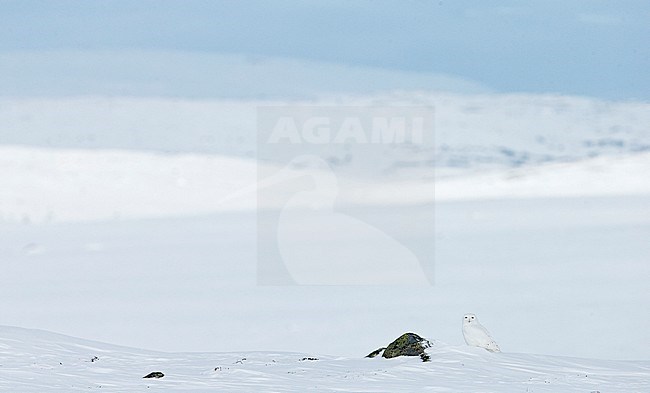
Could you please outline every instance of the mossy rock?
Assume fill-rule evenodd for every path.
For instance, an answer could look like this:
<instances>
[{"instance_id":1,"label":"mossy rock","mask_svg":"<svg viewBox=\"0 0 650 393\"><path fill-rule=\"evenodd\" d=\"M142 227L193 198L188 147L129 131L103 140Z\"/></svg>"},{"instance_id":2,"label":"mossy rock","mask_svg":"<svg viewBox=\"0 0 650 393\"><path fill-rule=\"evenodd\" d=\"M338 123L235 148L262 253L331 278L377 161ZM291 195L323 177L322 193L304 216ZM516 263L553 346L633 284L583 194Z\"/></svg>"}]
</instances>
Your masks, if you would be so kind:
<instances>
[{"instance_id":1,"label":"mossy rock","mask_svg":"<svg viewBox=\"0 0 650 393\"><path fill-rule=\"evenodd\" d=\"M424 362L429 361L429 357L424 350L431 347L432 343L425 339L414 333L405 333L391 343L385 348L380 348L365 356L371 358L378 356L380 353L385 358L392 358L400 356L419 356Z\"/></svg>"},{"instance_id":2,"label":"mossy rock","mask_svg":"<svg viewBox=\"0 0 650 393\"><path fill-rule=\"evenodd\" d=\"M421 356L430 345L429 341L414 333L405 333L387 346L382 355L385 358L392 358L400 356Z\"/></svg>"}]
</instances>

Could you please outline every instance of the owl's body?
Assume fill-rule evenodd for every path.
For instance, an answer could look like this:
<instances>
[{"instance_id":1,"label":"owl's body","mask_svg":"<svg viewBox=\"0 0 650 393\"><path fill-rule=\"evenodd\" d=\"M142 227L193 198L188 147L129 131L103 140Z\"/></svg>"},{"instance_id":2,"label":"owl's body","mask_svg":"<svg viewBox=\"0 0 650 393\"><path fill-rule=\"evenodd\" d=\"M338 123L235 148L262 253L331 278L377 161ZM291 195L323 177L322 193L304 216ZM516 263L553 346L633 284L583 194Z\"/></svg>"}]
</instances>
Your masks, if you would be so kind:
<instances>
[{"instance_id":1,"label":"owl's body","mask_svg":"<svg viewBox=\"0 0 650 393\"><path fill-rule=\"evenodd\" d=\"M473 314L465 314L463 320L463 334L465 341L468 345L483 348L491 352L500 352L500 349L498 345L491 336L487 329L479 323L477 317Z\"/></svg>"}]
</instances>

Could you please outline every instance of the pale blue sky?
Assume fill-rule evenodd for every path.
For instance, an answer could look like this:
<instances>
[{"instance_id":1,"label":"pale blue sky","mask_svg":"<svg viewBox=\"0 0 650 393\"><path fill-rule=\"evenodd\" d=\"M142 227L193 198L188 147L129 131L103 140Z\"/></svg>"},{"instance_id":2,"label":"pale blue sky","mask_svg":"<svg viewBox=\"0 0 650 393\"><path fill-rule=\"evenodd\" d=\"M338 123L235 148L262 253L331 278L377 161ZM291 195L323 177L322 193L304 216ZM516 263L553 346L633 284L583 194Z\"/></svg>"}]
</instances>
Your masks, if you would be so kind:
<instances>
[{"instance_id":1,"label":"pale blue sky","mask_svg":"<svg viewBox=\"0 0 650 393\"><path fill-rule=\"evenodd\" d=\"M136 85L150 74L158 74L158 90L141 87L143 94L193 95L186 82L181 90L164 86L165 80L200 61L207 55L244 55L253 62L267 57L324 62L345 66L378 68L397 73L386 89L400 88L400 74L413 73L427 77L439 74L461 78L497 92L526 92L576 94L612 99L650 99L650 1L563 0L525 1L323 1L210 1L128 0L124 1L46 0L0 0L0 62L0 94L14 94L22 89L30 94L66 92L65 82L48 84L48 76L53 82L66 80L66 61L40 57L15 57L16 52L73 53L69 70L73 73L83 69L85 83L77 82L74 93L104 92L91 79L110 79L113 86ZM132 55L140 51L189 52L193 60L185 59L177 70L147 72L147 62ZM114 61L125 66L120 75L93 73L96 64L107 64L90 54L109 50ZM79 64L84 53L89 55L86 67ZM201 77L194 74L191 84L200 85ZM282 84L281 76L273 75L276 87ZM412 78L403 88L412 88ZM205 74L206 81L218 76ZM423 82L425 89L436 87ZM138 93L136 88L126 91Z\"/></svg>"}]
</instances>

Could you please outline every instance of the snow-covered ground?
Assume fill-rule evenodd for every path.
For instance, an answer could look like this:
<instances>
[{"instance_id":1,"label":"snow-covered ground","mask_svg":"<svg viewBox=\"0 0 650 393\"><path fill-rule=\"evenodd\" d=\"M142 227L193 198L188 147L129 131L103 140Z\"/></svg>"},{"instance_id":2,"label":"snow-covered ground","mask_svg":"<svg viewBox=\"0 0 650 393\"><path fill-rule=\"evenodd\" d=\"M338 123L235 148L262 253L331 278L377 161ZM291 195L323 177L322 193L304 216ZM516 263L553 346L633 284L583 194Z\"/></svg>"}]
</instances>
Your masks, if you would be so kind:
<instances>
[{"instance_id":1,"label":"snow-covered ground","mask_svg":"<svg viewBox=\"0 0 650 393\"><path fill-rule=\"evenodd\" d=\"M273 352L171 353L140 350L84 340L42 331L0 326L0 390L16 392L62 392L85 391L142 392L146 391L185 392L191 391L272 392L336 391L341 392L473 392L647 392L650 388L650 362L606 361L564 357L507 353L490 353L482 349L438 343L428 350L431 360L424 363L418 358L375 359L323 356L312 353ZM155 371L165 374L161 379L145 379L141 377Z\"/></svg>"},{"instance_id":2,"label":"snow-covered ground","mask_svg":"<svg viewBox=\"0 0 650 393\"><path fill-rule=\"evenodd\" d=\"M586 198L439 202L434 210L418 206L354 208L350 212L359 217L407 218L415 224L401 234L407 239L434 241L433 280L432 286L258 286L259 268L265 266L256 253L258 218L254 212L237 212L177 218L35 225L11 223L1 224L0 250L3 262L0 288L3 324L33 327L130 346L171 351L221 351L254 350L305 351L355 357L408 330L455 345L462 344L461 319L465 312L475 312L492 332L504 351L615 359L648 359L649 330L630 327L650 325L650 315L642 312L650 300L647 288L650 223L650 199L646 197ZM362 256L369 251L363 242L349 242L347 251ZM330 239L316 236L309 244L316 248L328 246ZM299 237L288 245L299 246L304 243Z\"/></svg>"},{"instance_id":3,"label":"snow-covered ground","mask_svg":"<svg viewBox=\"0 0 650 393\"><path fill-rule=\"evenodd\" d=\"M271 186L260 198L257 173L281 171L289 180L298 176L295 168L282 172L283 163L256 160L255 107L279 103L126 98L2 99L0 103L0 324L40 329L131 347L167 352L129 349L20 328L0 327L0 391L64 391L99 388L117 391L161 390L300 391L313 388L343 391L649 391L650 315L644 312L650 302L647 280L650 275L650 172L648 103L609 103L575 97L523 96L398 95L324 101L323 105L431 105L435 110L435 143L416 150L396 148L384 151L351 148L334 154L351 154L350 167L333 167L338 181L336 212L385 228L396 228L403 243L432 257L423 267L432 285L380 286L260 286L260 269L266 268L264 255L258 255L260 225L285 207L286 195ZM450 344L433 348L431 364L416 359L362 359L364 355L408 330ZM462 345L461 315L473 311L489 329L504 352L491 355ZM320 221L306 220L298 237L285 239L288 248L324 250L345 236L321 231ZM369 252L366 242L350 237L344 249L361 260ZM160 380L144 380L140 377L154 370L168 375ZM387 272L368 270L379 279ZM299 361L304 357L318 357L319 361Z\"/></svg>"},{"instance_id":4,"label":"snow-covered ground","mask_svg":"<svg viewBox=\"0 0 650 393\"><path fill-rule=\"evenodd\" d=\"M256 174L263 169L270 171L277 170L277 165L257 164L252 160L234 157L202 154L168 154L114 150L69 150L0 146L0 176L4 184L0 191L0 220L11 222L37 223L146 218L207 214L222 211L251 210L257 208L282 208L282 195L274 196L265 191L263 199L257 200ZM536 166L468 173L464 176L444 177L434 183L433 179L421 180L410 179L361 181L343 176L337 176L341 184L337 201L338 205L409 205L453 200L513 198L616 196L633 196L650 195L650 183L646 175L650 167L650 152L622 156L606 156L565 163L551 163Z\"/></svg>"}]
</instances>

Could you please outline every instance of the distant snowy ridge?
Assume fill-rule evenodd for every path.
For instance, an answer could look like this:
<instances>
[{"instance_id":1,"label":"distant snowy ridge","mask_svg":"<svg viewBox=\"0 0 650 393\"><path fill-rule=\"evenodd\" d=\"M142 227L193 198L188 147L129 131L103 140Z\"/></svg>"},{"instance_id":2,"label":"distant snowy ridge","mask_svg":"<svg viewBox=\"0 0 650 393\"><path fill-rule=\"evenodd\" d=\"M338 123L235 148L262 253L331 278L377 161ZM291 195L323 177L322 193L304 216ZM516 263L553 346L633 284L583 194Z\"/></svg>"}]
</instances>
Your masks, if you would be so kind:
<instances>
[{"instance_id":1,"label":"distant snowy ridge","mask_svg":"<svg viewBox=\"0 0 650 393\"><path fill-rule=\"evenodd\" d=\"M533 392L646 392L650 390L650 361L634 362L583 359L538 355L502 353L494 354L479 348L438 344L427 350L431 361L423 363L419 357L403 357L391 359L342 358L308 353L268 352L213 353L166 353L122 347L65 336L44 331L0 326L0 392L66 392L96 390L114 392L148 392L153 391L176 392L224 390L229 392L272 391L295 392L318 391L356 392L361 391L384 392L446 391ZM166 375L157 380L141 378L154 370Z\"/></svg>"},{"instance_id":2,"label":"distant snowy ridge","mask_svg":"<svg viewBox=\"0 0 650 393\"><path fill-rule=\"evenodd\" d=\"M646 174L650 173L650 153L640 153L619 157L599 157L576 162L558 163L504 170L499 170L460 177L442 178L435 184L436 201L514 198L571 197L610 196L650 196L650 177Z\"/></svg>"},{"instance_id":3,"label":"distant snowy ridge","mask_svg":"<svg viewBox=\"0 0 650 393\"><path fill-rule=\"evenodd\" d=\"M331 166L339 181L338 205L424 204L436 200L485 199L508 197L647 195L650 187L648 177L650 142L650 102L610 102L581 97L521 94L469 94L398 92L375 95L326 97L310 100L198 100L133 97L0 98L0 179L0 221L27 222L55 222L145 218L195 215L223 211L278 208L287 197L265 191L263 200L257 201L256 177L259 169L271 173L285 166L282 158L293 152L290 146L280 146L277 152L258 140L257 116L259 107L274 106L294 108L316 107L353 108L414 106L430 108L434 118L433 137L420 144L391 144L375 146L361 143L331 144L321 158Z\"/></svg>"},{"instance_id":4,"label":"distant snowy ridge","mask_svg":"<svg viewBox=\"0 0 650 393\"><path fill-rule=\"evenodd\" d=\"M382 149L370 148L365 144L330 146L327 159L340 163L339 168L354 174L360 172L373 173L379 177L389 173L419 168L423 177L431 176L432 169L436 168L436 177L476 170L514 168L553 162L568 162L601 156L622 155L650 150L650 102L614 102L582 97L524 94L460 94L406 91L362 96L338 96L299 100L197 100L151 97L104 97L0 98L0 144L9 144L61 148L120 149L180 153L201 153L273 160L278 157L265 157L264 141L258 140L258 109L266 107L287 107L300 113L301 108L318 107L346 108L354 115L356 108L373 107L387 108L409 106L430 108L434 119L433 137L420 146L398 145Z\"/></svg>"}]
</instances>

